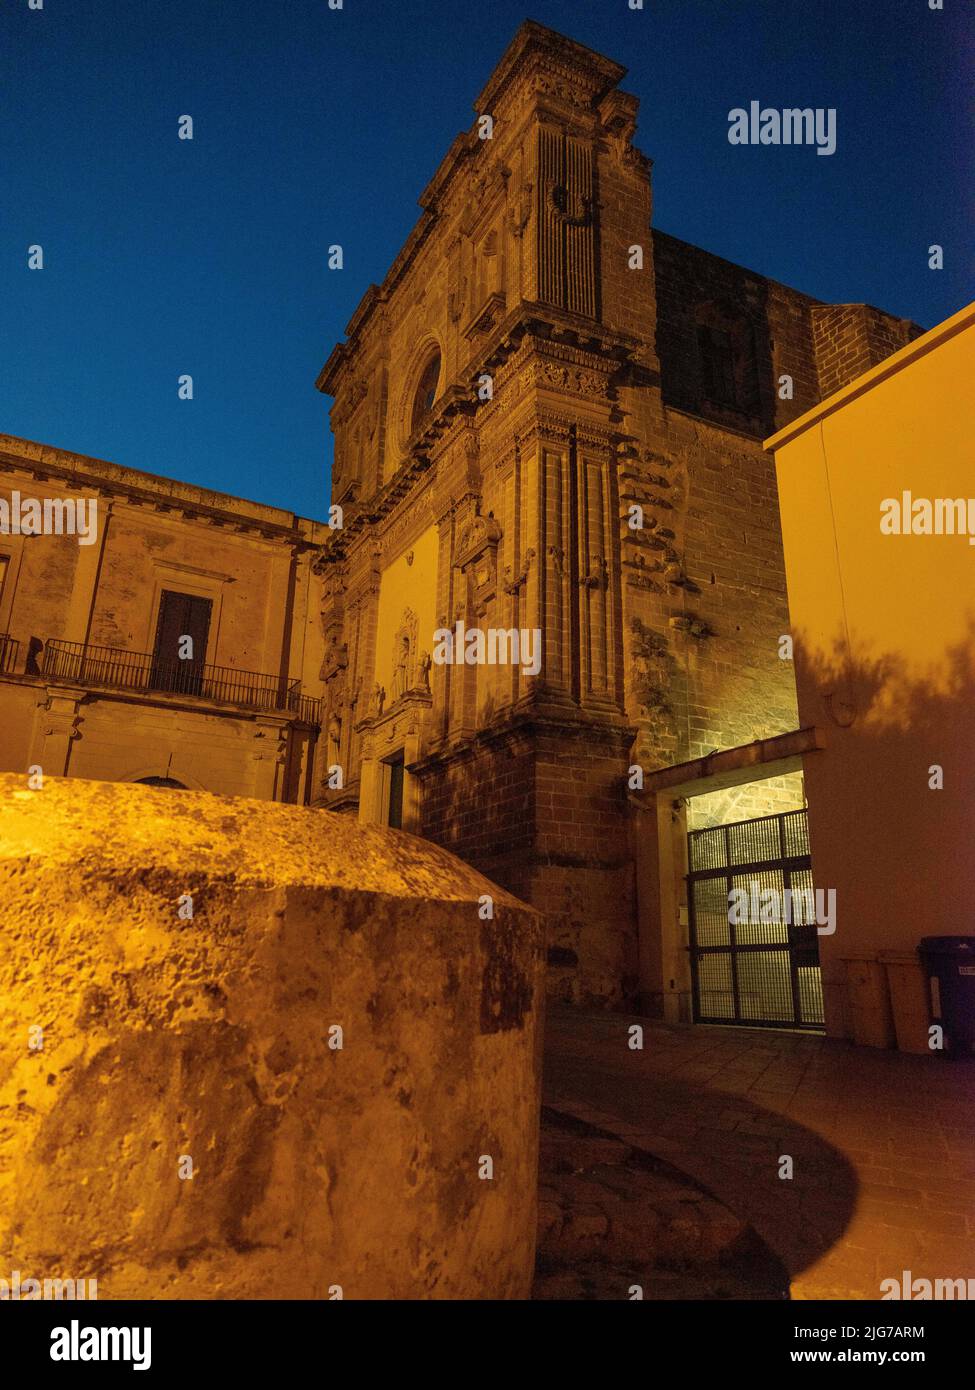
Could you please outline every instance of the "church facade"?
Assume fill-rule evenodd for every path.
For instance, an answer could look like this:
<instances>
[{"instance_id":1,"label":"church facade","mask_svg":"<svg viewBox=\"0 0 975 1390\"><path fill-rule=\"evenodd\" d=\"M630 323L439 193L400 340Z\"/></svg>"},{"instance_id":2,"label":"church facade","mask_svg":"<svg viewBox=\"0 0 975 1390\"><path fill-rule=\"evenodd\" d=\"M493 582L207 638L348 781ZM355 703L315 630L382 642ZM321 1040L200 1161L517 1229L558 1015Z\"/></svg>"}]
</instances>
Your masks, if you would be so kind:
<instances>
[{"instance_id":1,"label":"church facade","mask_svg":"<svg viewBox=\"0 0 975 1390\"><path fill-rule=\"evenodd\" d=\"M456 138L420 200L423 215L380 286L371 286L317 380L333 403L335 450L332 499L344 518L314 563L323 583L323 728L317 777L319 804L434 838L549 916L552 987L564 998L662 1009L666 968L646 964L660 895L639 889L641 819L634 798L646 774L796 730L795 680L783 643L789 621L773 462L761 441L919 333L915 326L864 305L827 305L652 229L651 163L633 144L639 102L620 88L624 68L551 31L526 22L477 99L472 129ZM698 825L802 806L799 771L696 799Z\"/></svg>"}]
</instances>

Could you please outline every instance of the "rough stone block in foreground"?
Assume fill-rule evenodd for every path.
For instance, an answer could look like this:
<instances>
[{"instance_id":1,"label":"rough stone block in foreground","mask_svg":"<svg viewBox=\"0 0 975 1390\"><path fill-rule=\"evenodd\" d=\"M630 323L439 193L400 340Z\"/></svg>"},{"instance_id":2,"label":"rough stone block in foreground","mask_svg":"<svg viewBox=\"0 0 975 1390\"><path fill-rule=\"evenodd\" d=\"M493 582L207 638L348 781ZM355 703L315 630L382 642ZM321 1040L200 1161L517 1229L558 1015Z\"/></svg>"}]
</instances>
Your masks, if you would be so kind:
<instances>
[{"instance_id":1,"label":"rough stone block in foreground","mask_svg":"<svg viewBox=\"0 0 975 1390\"><path fill-rule=\"evenodd\" d=\"M445 852L425 841L321 811L130 785L47 779L43 791L27 791L22 777L0 776L0 884L5 912L0 940L0 1269L31 1277L98 1277L101 1298L324 1298L338 1284L347 1298L526 1297L533 1264L543 949L539 916ZM477 900L494 896L494 921L480 920ZM193 920L177 916L182 894L193 895ZM343 1050L329 1049L329 1028L344 1029ZM182 1155L191 1155L196 1176L179 1180ZM478 1178L481 1155L493 1159L493 1179Z\"/></svg>"}]
</instances>

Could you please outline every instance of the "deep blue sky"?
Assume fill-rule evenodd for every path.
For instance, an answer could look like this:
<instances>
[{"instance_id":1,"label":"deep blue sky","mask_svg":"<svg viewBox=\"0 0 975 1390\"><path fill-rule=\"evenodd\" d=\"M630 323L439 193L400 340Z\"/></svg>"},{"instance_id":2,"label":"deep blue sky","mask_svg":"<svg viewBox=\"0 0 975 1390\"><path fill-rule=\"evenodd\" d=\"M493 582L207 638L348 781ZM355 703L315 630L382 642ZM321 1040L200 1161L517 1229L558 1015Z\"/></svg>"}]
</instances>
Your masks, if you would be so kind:
<instances>
[{"instance_id":1,"label":"deep blue sky","mask_svg":"<svg viewBox=\"0 0 975 1390\"><path fill-rule=\"evenodd\" d=\"M379 282L419 214L416 201L457 131L472 124L472 102L522 19L536 18L627 65L625 87L642 99L637 144L654 159L655 224L662 229L830 302L865 300L931 327L972 299L973 125L970 98L975 52L970 0L945 0L945 12L930 12L927 0L645 0L644 12L630 12L625 0L346 0L342 11L316 0L50 0L39 13L22 0L4 0L0 14L0 430L319 516L325 513L331 444L326 399L314 390L314 378L370 282ZM731 147L727 111L754 99L770 106L836 106L839 149L828 159L807 148ZM334 241L345 247L345 270L328 272L325 249ZM926 247L945 245L946 270L928 270ZM194 141L177 140L177 119L186 112L195 118ZM26 270L26 248L43 244L45 270ZM177 400L179 374L194 375L195 400Z\"/></svg>"}]
</instances>

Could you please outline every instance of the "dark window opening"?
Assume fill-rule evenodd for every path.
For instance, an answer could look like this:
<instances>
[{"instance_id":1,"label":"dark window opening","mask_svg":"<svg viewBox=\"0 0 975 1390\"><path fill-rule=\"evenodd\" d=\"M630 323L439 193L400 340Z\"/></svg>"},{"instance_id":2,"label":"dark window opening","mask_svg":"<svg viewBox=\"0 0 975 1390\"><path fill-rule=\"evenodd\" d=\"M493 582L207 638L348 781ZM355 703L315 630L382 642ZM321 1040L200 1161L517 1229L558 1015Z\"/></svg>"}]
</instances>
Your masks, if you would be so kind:
<instances>
[{"instance_id":1,"label":"dark window opening","mask_svg":"<svg viewBox=\"0 0 975 1390\"><path fill-rule=\"evenodd\" d=\"M405 756L401 753L394 758L387 761L388 773L387 814L387 824L392 828L402 828L405 774Z\"/></svg>"},{"instance_id":2,"label":"dark window opening","mask_svg":"<svg viewBox=\"0 0 975 1390\"><path fill-rule=\"evenodd\" d=\"M436 399L441 369L441 356L438 350L429 360L422 374L415 393L410 430L412 435L426 415L431 411Z\"/></svg>"},{"instance_id":3,"label":"dark window opening","mask_svg":"<svg viewBox=\"0 0 975 1390\"><path fill-rule=\"evenodd\" d=\"M150 682L151 688L163 691L200 695L202 691L212 604L211 599L164 590L161 597Z\"/></svg>"},{"instance_id":4,"label":"dark window opening","mask_svg":"<svg viewBox=\"0 0 975 1390\"><path fill-rule=\"evenodd\" d=\"M735 354L732 334L726 330L708 325L699 325L698 336L703 391L706 399L716 404L737 408L739 404L735 373Z\"/></svg>"}]
</instances>

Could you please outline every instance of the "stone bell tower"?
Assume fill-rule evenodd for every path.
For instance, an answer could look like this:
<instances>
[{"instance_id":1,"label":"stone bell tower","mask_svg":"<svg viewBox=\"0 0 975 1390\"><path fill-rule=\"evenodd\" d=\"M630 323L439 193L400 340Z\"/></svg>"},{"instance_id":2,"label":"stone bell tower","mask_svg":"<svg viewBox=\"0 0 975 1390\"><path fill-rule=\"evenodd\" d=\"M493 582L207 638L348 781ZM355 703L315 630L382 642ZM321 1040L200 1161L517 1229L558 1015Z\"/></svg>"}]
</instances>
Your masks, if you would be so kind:
<instances>
[{"instance_id":1,"label":"stone bell tower","mask_svg":"<svg viewBox=\"0 0 975 1390\"><path fill-rule=\"evenodd\" d=\"M620 533L642 431L659 411L655 352L649 163L632 145L638 101L617 89L625 69L554 32L526 22L478 98L471 132L458 136L421 199L422 218L381 286L371 288L321 375L319 387L335 396L336 460L332 499L345 505L344 522L318 564L327 589L329 758L343 769L341 789L323 789L323 804L398 824L445 844L503 885L550 914L550 959L572 998L622 999L637 972L632 871L625 787L635 730L627 712ZM478 629L537 633L542 663L536 675L517 664L430 664L434 633L459 623Z\"/></svg>"}]
</instances>

